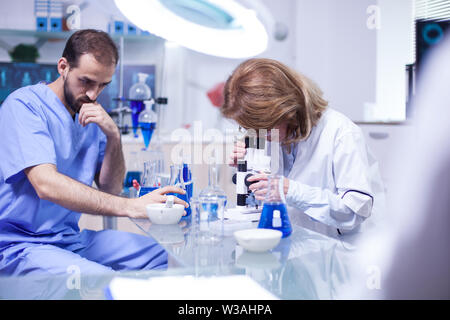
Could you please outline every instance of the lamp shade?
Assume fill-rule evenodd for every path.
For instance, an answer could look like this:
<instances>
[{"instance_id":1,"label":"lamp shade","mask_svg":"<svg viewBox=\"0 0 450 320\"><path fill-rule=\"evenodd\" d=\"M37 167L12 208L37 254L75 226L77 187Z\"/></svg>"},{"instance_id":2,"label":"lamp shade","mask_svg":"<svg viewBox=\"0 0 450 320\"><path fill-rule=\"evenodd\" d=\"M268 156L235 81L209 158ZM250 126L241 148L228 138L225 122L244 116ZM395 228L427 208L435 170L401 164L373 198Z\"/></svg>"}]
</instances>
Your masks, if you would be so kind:
<instances>
[{"instance_id":1,"label":"lamp shade","mask_svg":"<svg viewBox=\"0 0 450 320\"><path fill-rule=\"evenodd\" d=\"M255 56L265 51L268 45L268 34L263 24L258 18L255 11L246 8L233 0L115 0L116 5L126 18L141 29L195 51L215 56L230 58L247 58Z\"/></svg>"}]
</instances>

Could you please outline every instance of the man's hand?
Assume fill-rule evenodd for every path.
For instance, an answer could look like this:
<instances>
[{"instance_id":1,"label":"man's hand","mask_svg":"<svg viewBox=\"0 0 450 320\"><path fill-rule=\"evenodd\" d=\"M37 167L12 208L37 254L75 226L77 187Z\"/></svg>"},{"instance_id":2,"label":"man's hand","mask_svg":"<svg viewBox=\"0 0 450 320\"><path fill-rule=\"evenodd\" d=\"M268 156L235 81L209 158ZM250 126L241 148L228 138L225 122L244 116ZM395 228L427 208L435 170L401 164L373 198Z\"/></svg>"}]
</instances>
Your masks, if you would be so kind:
<instances>
[{"instance_id":1,"label":"man's hand","mask_svg":"<svg viewBox=\"0 0 450 320\"><path fill-rule=\"evenodd\" d=\"M96 123L100 128L106 136L107 138L114 137L120 137L120 133L118 127L109 115L99 103L84 103L79 112L79 123L84 127L90 123Z\"/></svg>"},{"instance_id":2,"label":"man's hand","mask_svg":"<svg viewBox=\"0 0 450 320\"><path fill-rule=\"evenodd\" d=\"M184 190L180 188L172 186L168 186L155 190L139 198L129 199L135 202L135 206L134 212L129 215L133 218L147 218L146 207L147 204L156 203L165 203L167 199L166 193L170 193L185 194ZM174 202L182 205L186 208L189 207L188 203L182 200L177 197L174 197Z\"/></svg>"}]
</instances>

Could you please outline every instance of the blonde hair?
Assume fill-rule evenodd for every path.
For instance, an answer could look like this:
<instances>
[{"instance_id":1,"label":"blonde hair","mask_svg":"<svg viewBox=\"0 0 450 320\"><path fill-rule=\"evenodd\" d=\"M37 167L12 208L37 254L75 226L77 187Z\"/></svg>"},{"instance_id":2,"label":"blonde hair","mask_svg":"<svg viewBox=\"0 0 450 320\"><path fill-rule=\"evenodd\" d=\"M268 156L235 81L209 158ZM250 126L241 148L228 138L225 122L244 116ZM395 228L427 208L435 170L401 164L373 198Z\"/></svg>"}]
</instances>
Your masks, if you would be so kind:
<instances>
[{"instance_id":1,"label":"blonde hair","mask_svg":"<svg viewBox=\"0 0 450 320\"><path fill-rule=\"evenodd\" d=\"M269 59L255 58L241 63L227 80L224 89L224 101L221 112L224 117L234 119L241 126L247 129L265 129L269 130L283 123L287 124L286 140L282 144L288 144L306 139L310 134L313 127L317 123L329 103L322 98L323 93L311 80L277 61Z\"/></svg>"}]
</instances>

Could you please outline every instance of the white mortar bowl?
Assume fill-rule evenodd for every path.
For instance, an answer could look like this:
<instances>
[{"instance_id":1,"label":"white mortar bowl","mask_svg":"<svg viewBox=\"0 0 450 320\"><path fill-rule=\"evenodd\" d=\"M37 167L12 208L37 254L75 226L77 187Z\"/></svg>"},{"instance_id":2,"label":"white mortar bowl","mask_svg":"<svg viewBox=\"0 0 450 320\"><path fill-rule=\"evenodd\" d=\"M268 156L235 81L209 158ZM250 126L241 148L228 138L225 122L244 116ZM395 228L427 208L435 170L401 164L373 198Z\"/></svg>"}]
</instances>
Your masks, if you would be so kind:
<instances>
[{"instance_id":1,"label":"white mortar bowl","mask_svg":"<svg viewBox=\"0 0 450 320\"><path fill-rule=\"evenodd\" d=\"M264 252L272 249L278 245L282 236L282 232L278 230L259 228L254 229L249 229L239 230L234 232L234 236L240 246L241 246L248 251L253 252Z\"/></svg>"}]
</instances>

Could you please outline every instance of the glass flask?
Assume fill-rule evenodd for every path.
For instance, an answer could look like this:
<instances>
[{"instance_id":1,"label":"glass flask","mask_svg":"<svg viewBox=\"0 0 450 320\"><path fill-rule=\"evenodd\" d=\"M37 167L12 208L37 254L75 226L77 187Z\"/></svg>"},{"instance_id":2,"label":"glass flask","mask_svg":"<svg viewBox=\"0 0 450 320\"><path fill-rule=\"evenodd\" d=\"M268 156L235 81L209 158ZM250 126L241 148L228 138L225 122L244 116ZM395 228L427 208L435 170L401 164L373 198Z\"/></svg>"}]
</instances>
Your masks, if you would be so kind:
<instances>
[{"instance_id":1,"label":"glass flask","mask_svg":"<svg viewBox=\"0 0 450 320\"><path fill-rule=\"evenodd\" d=\"M141 132L144 140L145 148L146 149L148 149L151 138L156 127L157 116L155 112L153 111L152 110L153 101L145 101L145 110L141 112L138 119L139 127L141 128Z\"/></svg>"},{"instance_id":2,"label":"glass flask","mask_svg":"<svg viewBox=\"0 0 450 320\"><path fill-rule=\"evenodd\" d=\"M189 204L190 200L188 193L186 189L186 185L183 179L182 165L179 165L175 164L170 166L170 176L169 185L175 186L180 188L187 192L184 193L186 194L169 193L166 195L173 195L183 200ZM185 209L187 215L183 218L190 217L191 213L191 208L189 205L189 207Z\"/></svg>"},{"instance_id":3,"label":"glass flask","mask_svg":"<svg viewBox=\"0 0 450 320\"><path fill-rule=\"evenodd\" d=\"M209 165L208 174L208 186L200 192L196 200L195 210L196 214L196 223L198 230L198 239L202 242L220 241L224 234L224 209L226 205L227 199L226 195L222 188L218 185L218 166L213 163Z\"/></svg>"},{"instance_id":4,"label":"glass flask","mask_svg":"<svg viewBox=\"0 0 450 320\"><path fill-rule=\"evenodd\" d=\"M145 162L144 163L144 171L142 177L142 182L140 186L138 195L139 197L144 195L157 189L159 188L156 173L156 167L157 163L153 161L147 161Z\"/></svg>"},{"instance_id":5,"label":"glass flask","mask_svg":"<svg viewBox=\"0 0 450 320\"><path fill-rule=\"evenodd\" d=\"M212 219L222 218L222 212L218 212L220 200L223 202L223 206L225 207L227 202L227 198L226 194L222 188L218 184L218 173L219 173L217 164L213 163L209 165L208 172L208 186L202 190L198 196L200 203L204 203L202 207L209 206L209 208L203 208L206 210L210 211ZM223 208L219 208L223 211Z\"/></svg>"},{"instance_id":6,"label":"glass flask","mask_svg":"<svg viewBox=\"0 0 450 320\"><path fill-rule=\"evenodd\" d=\"M283 192L283 181L284 177L280 175L268 175L268 186L259 223L258 228L262 228L275 229L281 231L283 238L288 236L292 233L292 229L287 210L285 201L281 194Z\"/></svg>"},{"instance_id":7,"label":"glass flask","mask_svg":"<svg viewBox=\"0 0 450 320\"><path fill-rule=\"evenodd\" d=\"M124 183L124 188L127 189L133 186L133 180L135 179L139 183L141 183L141 176L142 172L139 167L138 157L138 153L134 151L133 151L131 152L130 153L130 157L129 166L126 175Z\"/></svg>"},{"instance_id":8,"label":"glass flask","mask_svg":"<svg viewBox=\"0 0 450 320\"><path fill-rule=\"evenodd\" d=\"M146 81L148 77L148 74L144 73L138 73L138 82L132 85L132 86L129 90L129 99L132 100L147 100L151 98L151 89L147 86Z\"/></svg>"},{"instance_id":9,"label":"glass flask","mask_svg":"<svg viewBox=\"0 0 450 320\"><path fill-rule=\"evenodd\" d=\"M146 81L148 74L144 73L138 73L138 80L129 90L130 107L132 111L132 123L134 136L138 138L137 132L139 117L140 112L144 109L144 100L147 100L151 98L151 89L147 86Z\"/></svg>"}]
</instances>

